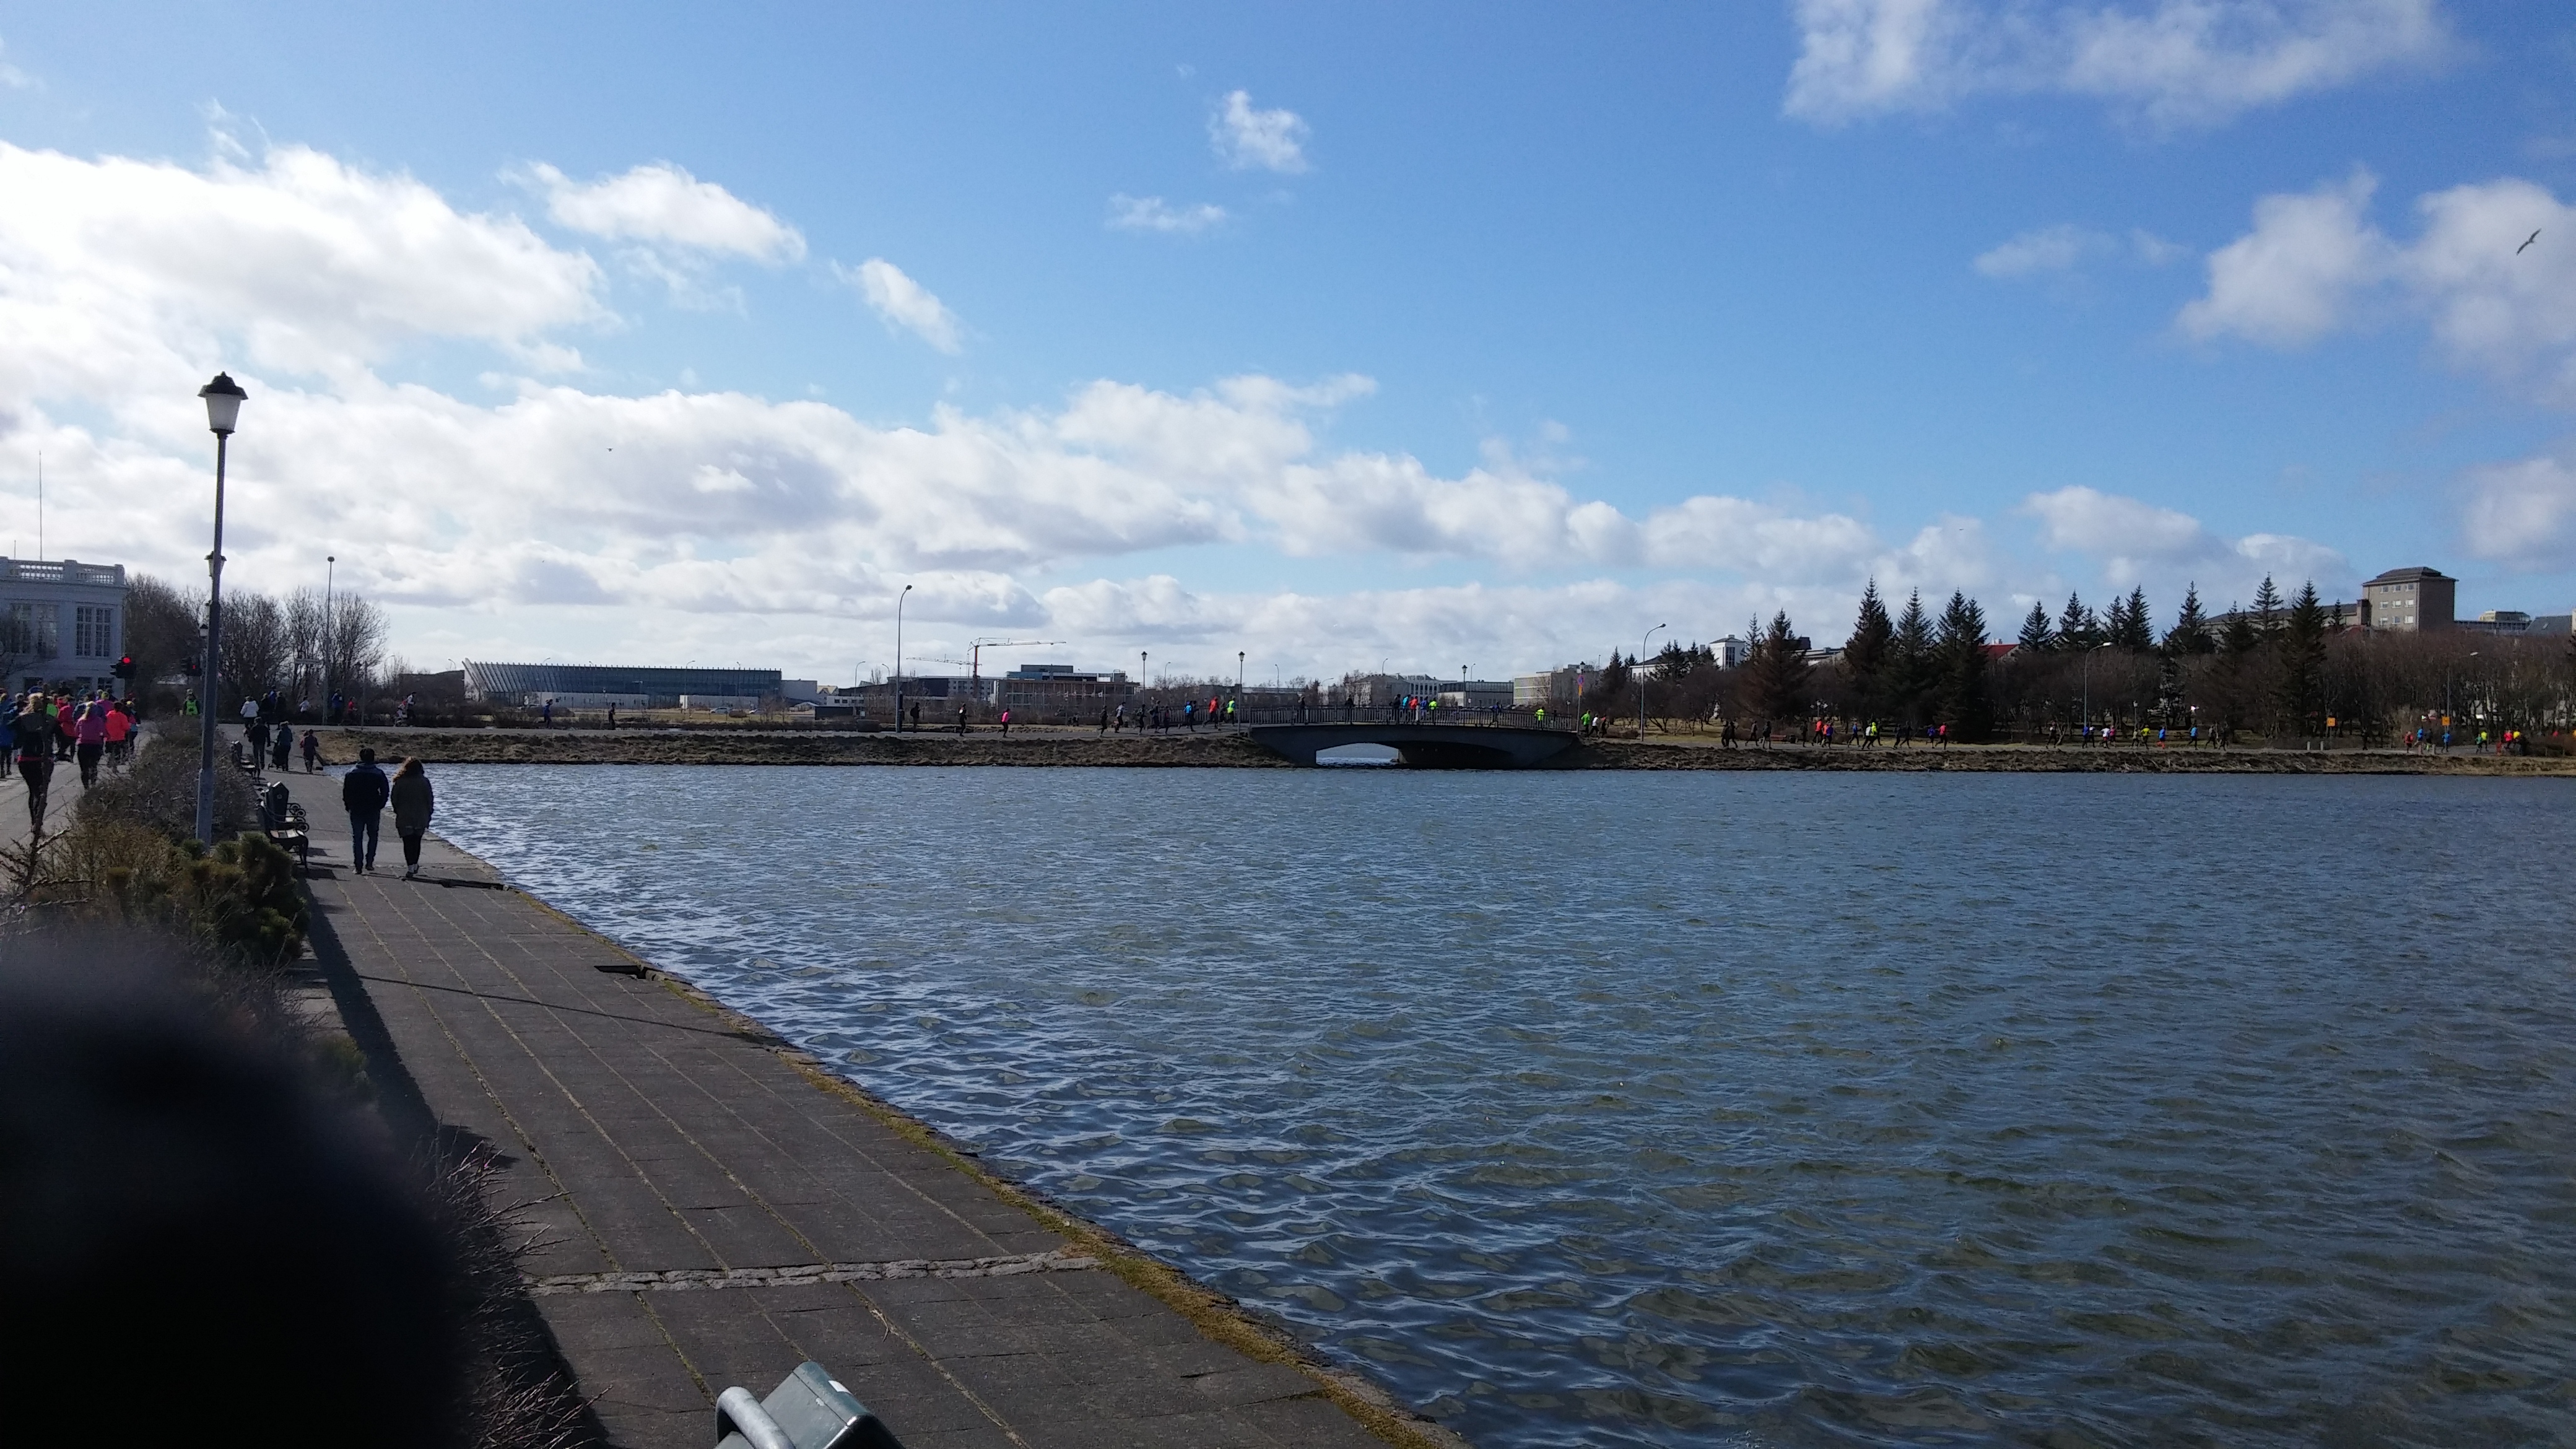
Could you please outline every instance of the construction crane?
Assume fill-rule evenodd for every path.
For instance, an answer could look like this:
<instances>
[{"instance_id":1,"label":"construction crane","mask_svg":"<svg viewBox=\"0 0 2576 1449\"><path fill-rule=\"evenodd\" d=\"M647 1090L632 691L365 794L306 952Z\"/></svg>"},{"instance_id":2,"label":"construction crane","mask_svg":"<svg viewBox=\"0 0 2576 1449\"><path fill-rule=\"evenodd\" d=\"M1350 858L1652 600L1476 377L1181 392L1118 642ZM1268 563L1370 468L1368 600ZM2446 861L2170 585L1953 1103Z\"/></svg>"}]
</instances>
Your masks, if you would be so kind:
<instances>
[{"instance_id":1,"label":"construction crane","mask_svg":"<svg viewBox=\"0 0 2576 1449\"><path fill-rule=\"evenodd\" d=\"M1017 641L986 639L978 639L971 642L970 651L970 678L980 690L980 650L985 647L1003 648L1016 647L1049 647L1061 645L1066 641Z\"/></svg>"}]
</instances>

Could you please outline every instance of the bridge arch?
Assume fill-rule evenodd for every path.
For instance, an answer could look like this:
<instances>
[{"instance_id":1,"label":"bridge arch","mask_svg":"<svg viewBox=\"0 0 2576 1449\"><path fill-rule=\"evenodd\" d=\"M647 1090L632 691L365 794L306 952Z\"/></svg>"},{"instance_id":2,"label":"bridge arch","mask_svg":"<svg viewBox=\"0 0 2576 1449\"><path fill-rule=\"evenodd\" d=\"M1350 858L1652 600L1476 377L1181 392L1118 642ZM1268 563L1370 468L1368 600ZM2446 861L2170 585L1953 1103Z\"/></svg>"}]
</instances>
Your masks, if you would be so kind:
<instances>
[{"instance_id":1,"label":"bridge arch","mask_svg":"<svg viewBox=\"0 0 2576 1449\"><path fill-rule=\"evenodd\" d=\"M1314 765L1320 751L1357 744L1373 744L1395 749L1403 767L1433 769L1517 769L1554 765L1578 740L1572 731L1505 726L1354 722L1349 724L1256 725L1247 732L1254 743L1297 764Z\"/></svg>"}]
</instances>

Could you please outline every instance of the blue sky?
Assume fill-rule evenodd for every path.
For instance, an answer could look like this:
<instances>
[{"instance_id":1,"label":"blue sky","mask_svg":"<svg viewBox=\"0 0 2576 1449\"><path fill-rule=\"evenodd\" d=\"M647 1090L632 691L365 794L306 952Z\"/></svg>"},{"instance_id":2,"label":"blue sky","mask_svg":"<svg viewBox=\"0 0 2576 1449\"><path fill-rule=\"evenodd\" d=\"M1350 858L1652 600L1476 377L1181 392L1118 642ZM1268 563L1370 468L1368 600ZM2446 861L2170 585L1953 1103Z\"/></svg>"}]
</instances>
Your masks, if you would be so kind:
<instances>
[{"instance_id":1,"label":"blue sky","mask_svg":"<svg viewBox=\"0 0 2576 1449\"><path fill-rule=\"evenodd\" d=\"M2462 607L2566 611L2576 595L2576 163L2576 16L2539 6L2312 0L1808 0L1723 6L826 7L446 6L433 13L267 5L0 6L0 313L22 342L0 365L0 491L24 497L46 452L49 550L183 573L203 554L203 433L188 433L192 386L219 365L249 381L233 578L274 589L317 581L322 553L393 610L408 658L734 659L836 678L891 662L891 594L911 581L907 642L943 654L978 636L1064 638L1059 656L1216 670L1240 647L1282 674L1332 675L1382 659L1489 675L1600 654L1656 623L1709 639L1777 606L1837 638L1862 581L1979 594L1993 617L2143 583L2164 613L2190 580L2222 604L2269 570L2341 593L2382 566L2426 562L2463 576Z\"/></svg>"}]
</instances>

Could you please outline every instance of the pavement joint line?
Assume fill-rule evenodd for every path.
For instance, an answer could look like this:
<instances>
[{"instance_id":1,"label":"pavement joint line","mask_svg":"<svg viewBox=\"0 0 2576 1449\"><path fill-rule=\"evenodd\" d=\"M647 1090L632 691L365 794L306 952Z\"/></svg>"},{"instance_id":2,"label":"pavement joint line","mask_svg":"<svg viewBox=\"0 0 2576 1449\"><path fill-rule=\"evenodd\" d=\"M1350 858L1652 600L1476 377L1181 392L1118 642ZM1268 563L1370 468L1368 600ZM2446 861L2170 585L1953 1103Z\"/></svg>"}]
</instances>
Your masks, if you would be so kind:
<instances>
[{"instance_id":1,"label":"pavement joint line","mask_svg":"<svg viewBox=\"0 0 2576 1449\"><path fill-rule=\"evenodd\" d=\"M827 1263L718 1270L689 1269L547 1275L526 1280L533 1295L637 1291L689 1291L925 1278L960 1279L1003 1277L1032 1273L1097 1270L1100 1260L1061 1248L1042 1253L992 1256L965 1259Z\"/></svg>"},{"instance_id":2,"label":"pavement joint line","mask_svg":"<svg viewBox=\"0 0 2576 1449\"><path fill-rule=\"evenodd\" d=\"M513 996L475 990L467 987L444 985L352 972L361 981L410 987L417 990L443 992L484 1000L538 1007L552 1011L578 1013L631 1024L699 1034L726 1039L743 1040L743 1033L723 1029L688 1025L645 1017L624 1016L594 1007L566 1005L548 1002L533 997ZM623 975L631 973L622 966L594 966L597 970Z\"/></svg>"}]
</instances>

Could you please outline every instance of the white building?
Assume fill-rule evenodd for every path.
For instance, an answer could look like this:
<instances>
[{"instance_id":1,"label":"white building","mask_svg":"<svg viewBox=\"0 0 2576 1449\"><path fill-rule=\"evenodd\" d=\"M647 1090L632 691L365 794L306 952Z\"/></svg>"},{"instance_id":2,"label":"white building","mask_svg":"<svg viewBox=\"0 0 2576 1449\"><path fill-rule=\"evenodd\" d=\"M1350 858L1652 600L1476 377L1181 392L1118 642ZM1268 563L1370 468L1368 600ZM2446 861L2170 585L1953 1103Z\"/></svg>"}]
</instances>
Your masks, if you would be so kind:
<instances>
[{"instance_id":1,"label":"white building","mask_svg":"<svg viewBox=\"0 0 2576 1449\"><path fill-rule=\"evenodd\" d=\"M0 681L20 690L45 683L82 688L117 688L112 667L125 650L124 617L127 588L124 566L84 564L74 560L34 561L0 558Z\"/></svg>"}]
</instances>

